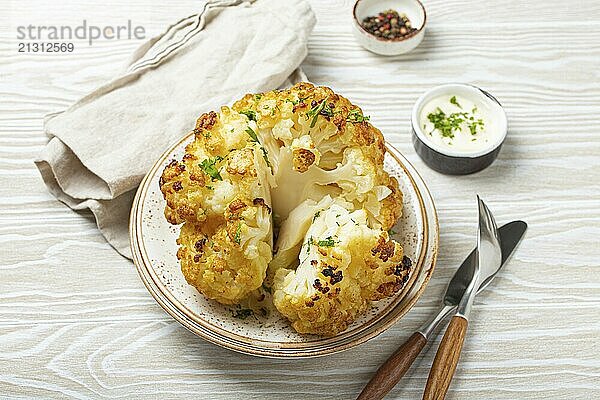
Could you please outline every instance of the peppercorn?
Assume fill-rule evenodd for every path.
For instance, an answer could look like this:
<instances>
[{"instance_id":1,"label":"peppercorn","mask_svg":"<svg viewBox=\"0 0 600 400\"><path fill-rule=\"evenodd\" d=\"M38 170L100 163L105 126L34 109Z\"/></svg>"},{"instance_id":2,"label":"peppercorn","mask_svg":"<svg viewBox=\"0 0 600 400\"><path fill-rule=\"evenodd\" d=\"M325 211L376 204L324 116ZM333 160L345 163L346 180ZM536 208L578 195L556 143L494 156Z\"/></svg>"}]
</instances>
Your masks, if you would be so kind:
<instances>
[{"instance_id":1,"label":"peppercorn","mask_svg":"<svg viewBox=\"0 0 600 400\"><path fill-rule=\"evenodd\" d=\"M411 23L407 16L403 14L402 15L394 10L387 10L382 12L381 12L376 16L371 16L364 18L361 25L368 32L378 37L382 37L389 40L400 39L411 35L418 30L413 28Z\"/></svg>"}]
</instances>

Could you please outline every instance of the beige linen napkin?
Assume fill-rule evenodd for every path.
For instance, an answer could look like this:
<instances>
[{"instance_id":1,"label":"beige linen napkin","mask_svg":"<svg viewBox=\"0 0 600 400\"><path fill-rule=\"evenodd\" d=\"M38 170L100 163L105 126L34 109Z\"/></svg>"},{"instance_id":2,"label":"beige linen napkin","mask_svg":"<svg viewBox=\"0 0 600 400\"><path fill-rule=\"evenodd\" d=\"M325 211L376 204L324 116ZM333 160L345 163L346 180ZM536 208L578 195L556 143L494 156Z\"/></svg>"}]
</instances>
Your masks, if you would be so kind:
<instances>
[{"instance_id":1,"label":"beige linen napkin","mask_svg":"<svg viewBox=\"0 0 600 400\"><path fill-rule=\"evenodd\" d=\"M88 208L93 212L100 230L111 245L122 255L131 258L128 235L128 221L132 200L138 185L155 160L173 143L194 128L196 118L203 113L228 103L246 93L270 90L303 79L303 74L298 67L307 54L307 39L315 23L315 17L306 0L209 0L200 5L200 12L174 24L163 34L148 41L137 50L127 70L111 81L86 96L63 112L47 116L44 127L50 140L35 162L49 191L59 200L76 210Z\"/></svg>"}]
</instances>

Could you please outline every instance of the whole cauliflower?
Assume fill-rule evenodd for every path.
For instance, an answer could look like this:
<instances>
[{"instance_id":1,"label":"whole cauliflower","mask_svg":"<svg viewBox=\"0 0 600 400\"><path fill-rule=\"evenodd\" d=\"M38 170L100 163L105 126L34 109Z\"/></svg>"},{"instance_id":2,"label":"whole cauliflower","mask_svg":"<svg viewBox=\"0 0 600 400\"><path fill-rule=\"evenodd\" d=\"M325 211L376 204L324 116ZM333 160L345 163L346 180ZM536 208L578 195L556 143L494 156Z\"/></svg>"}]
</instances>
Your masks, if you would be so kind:
<instances>
[{"instance_id":1,"label":"whole cauliflower","mask_svg":"<svg viewBox=\"0 0 600 400\"><path fill-rule=\"evenodd\" d=\"M399 244L389 239L387 232L402 214L402 196L397 181L383 170L385 147L382 133L371 125L360 109L328 88L300 82L290 89L246 96L229 107L202 115L197 121L193 142L186 147L186 153L181 161L174 160L166 166L160 180L160 186L166 201L165 216L171 224L183 224L178 242L180 247L177 254L187 281L207 297L225 304L237 304L261 286L272 287L274 304L298 332L332 335L344 330L372 301L393 295L401 289L410 272L410 263Z\"/></svg>"}]
</instances>

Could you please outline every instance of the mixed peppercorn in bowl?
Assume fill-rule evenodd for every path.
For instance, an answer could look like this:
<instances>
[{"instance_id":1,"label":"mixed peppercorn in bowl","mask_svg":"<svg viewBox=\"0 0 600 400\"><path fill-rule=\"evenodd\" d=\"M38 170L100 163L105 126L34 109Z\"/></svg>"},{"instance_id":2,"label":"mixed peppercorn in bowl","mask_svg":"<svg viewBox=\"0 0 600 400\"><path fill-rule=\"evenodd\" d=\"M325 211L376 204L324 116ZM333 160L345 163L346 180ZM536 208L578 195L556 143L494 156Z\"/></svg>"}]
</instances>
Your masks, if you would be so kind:
<instances>
[{"instance_id":1,"label":"mixed peppercorn in bowl","mask_svg":"<svg viewBox=\"0 0 600 400\"><path fill-rule=\"evenodd\" d=\"M397 55L406 53L417 47L424 38L426 21L426 13L423 4L418 0L357 0L354 6L353 13L355 38L365 48L375 53L383 55Z\"/></svg>"}]
</instances>

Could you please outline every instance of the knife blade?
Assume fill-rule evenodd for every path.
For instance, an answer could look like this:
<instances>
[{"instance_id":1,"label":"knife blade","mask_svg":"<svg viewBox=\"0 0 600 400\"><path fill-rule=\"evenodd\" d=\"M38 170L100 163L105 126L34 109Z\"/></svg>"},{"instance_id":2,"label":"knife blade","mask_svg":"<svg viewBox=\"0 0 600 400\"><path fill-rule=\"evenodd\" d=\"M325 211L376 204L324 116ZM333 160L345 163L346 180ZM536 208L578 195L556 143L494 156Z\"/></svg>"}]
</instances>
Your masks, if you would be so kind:
<instances>
[{"instance_id":1,"label":"knife blade","mask_svg":"<svg viewBox=\"0 0 600 400\"><path fill-rule=\"evenodd\" d=\"M411 336L378 370L356 400L378 400L383 398L397 383L406 372L424 347L432 333L439 324L457 305L460 298L458 295L448 295L448 289L444 298L444 307L420 329ZM506 264L527 230L527 224L521 220L508 223L498 229L502 253L502 266ZM465 259L452 278L449 286L457 287L463 275L462 271L477 261L476 249L473 249ZM477 291L479 293L491 282L493 276L481 283Z\"/></svg>"},{"instance_id":2,"label":"knife blade","mask_svg":"<svg viewBox=\"0 0 600 400\"><path fill-rule=\"evenodd\" d=\"M499 228L498 231L500 237L501 255L502 259L499 269L501 269L513 252L519 242L520 242L526 231L528 226L524 221L518 220L506 224ZM467 256L461 265L454 274L449 283L444 296L444 304L452 306L457 306L461 296L469 283L465 278L464 270L471 267L477 260L476 248L471 253ZM476 293L479 293L488 286L495 276L495 274L482 281Z\"/></svg>"}]
</instances>

